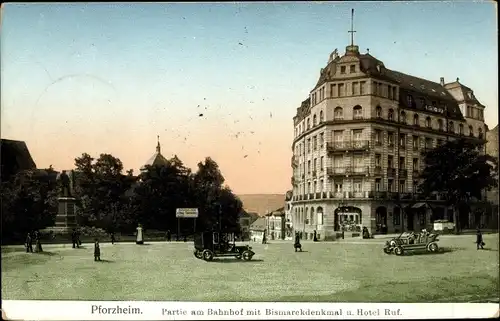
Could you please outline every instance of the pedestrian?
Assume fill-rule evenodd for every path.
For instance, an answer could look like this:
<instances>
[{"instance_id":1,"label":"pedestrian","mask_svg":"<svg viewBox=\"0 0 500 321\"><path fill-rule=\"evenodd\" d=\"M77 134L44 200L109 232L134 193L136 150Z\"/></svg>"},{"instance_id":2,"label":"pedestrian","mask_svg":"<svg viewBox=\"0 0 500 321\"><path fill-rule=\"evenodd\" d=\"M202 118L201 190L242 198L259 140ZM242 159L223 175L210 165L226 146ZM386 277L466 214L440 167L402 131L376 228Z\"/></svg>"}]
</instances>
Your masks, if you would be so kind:
<instances>
[{"instance_id":1,"label":"pedestrian","mask_svg":"<svg viewBox=\"0 0 500 321\"><path fill-rule=\"evenodd\" d=\"M168 242L171 242L171 231L169 230L167 230L166 234L166 238Z\"/></svg>"},{"instance_id":2,"label":"pedestrian","mask_svg":"<svg viewBox=\"0 0 500 321\"><path fill-rule=\"evenodd\" d=\"M300 241L300 234L298 232L295 234L295 238L294 247L296 253L298 249L299 250L302 252L302 247Z\"/></svg>"},{"instance_id":3,"label":"pedestrian","mask_svg":"<svg viewBox=\"0 0 500 321\"><path fill-rule=\"evenodd\" d=\"M78 249L81 245L82 244L81 239L81 232L78 228L76 231L77 248L78 246Z\"/></svg>"},{"instance_id":4,"label":"pedestrian","mask_svg":"<svg viewBox=\"0 0 500 321\"><path fill-rule=\"evenodd\" d=\"M39 231L35 231L34 233L35 243L35 252L43 252L40 238L40 234Z\"/></svg>"},{"instance_id":5,"label":"pedestrian","mask_svg":"<svg viewBox=\"0 0 500 321\"><path fill-rule=\"evenodd\" d=\"M94 248L94 261L101 261L100 256L101 255L99 242L97 238L95 239Z\"/></svg>"},{"instance_id":6,"label":"pedestrian","mask_svg":"<svg viewBox=\"0 0 500 321\"><path fill-rule=\"evenodd\" d=\"M481 249L485 249L484 248L485 243L483 241L483 237L481 232L480 229L477 229L476 238L477 250Z\"/></svg>"},{"instance_id":7,"label":"pedestrian","mask_svg":"<svg viewBox=\"0 0 500 321\"><path fill-rule=\"evenodd\" d=\"M345 232L344 225L341 225L341 236L343 240L345 236Z\"/></svg>"},{"instance_id":8,"label":"pedestrian","mask_svg":"<svg viewBox=\"0 0 500 321\"><path fill-rule=\"evenodd\" d=\"M318 241L317 236L317 232L315 229L314 232L313 241L316 242Z\"/></svg>"},{"instance_id":9,"label":"pedestrian","mask_svg":"<svg viewBox=\"0 0 500 321\"><path fill-rule=\"evenodd\" d=\"M73 229L72 232L71 236L72 242L72 248L76 248L78 240L77 242L77 234L76 229Z\"/></svg>"},{"instance_id":10,"label":"pedestrian","mask_svg":"<svg viewBox=\"0 0 500 321\"><path fill-rule=\"evenodd\" d=\"M26 250L27 253L31 253L33 252L33 248L32 244L33 240L32 241L31 233L28 232L27 235L25 244Z\"/></svg>"},{"instance_id":11,"label":"pedestrian","mask_svg":"<svg viewBox=\"0 0 500 321\"><path fill-rule=\"evenodd\" d=\"M114 232L111 232L110 237L111 235L111 243L114 244L116 240L115 241L115 236Z\"/></svg>"}]
</instances>

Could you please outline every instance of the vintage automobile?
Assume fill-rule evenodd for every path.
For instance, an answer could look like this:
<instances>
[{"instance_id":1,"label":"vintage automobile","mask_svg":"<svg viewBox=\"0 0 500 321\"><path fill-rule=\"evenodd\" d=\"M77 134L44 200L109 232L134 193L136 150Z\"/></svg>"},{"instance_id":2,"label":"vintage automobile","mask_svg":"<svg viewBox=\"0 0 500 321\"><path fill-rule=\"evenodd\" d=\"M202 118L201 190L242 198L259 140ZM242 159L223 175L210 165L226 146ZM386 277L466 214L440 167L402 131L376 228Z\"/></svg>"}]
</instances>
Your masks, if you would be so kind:
<instances>
[{"instance_id":1,"label":"vintage automobile","mask_svg":"<svg viewBox=\"0 0 500 321\"><path fill-rule=\"evenodd\" d=\"M194 255L199 259L203 259L206 261L211 261L215 257L228 257L232 256L247 261L251 260L255 253L249 245L241 246L236 246L234 233L212 232L203 232L196 235L194 239L194 248L195 246Z\"/></svg>"},{"instance_id":2,"label":"vintage automobile","mask_svg":"<svg viewBox=\"0 0 500 321\"><path fill-rule=\"evenodd\" d=\"M412 232L399 234L399 236L390 240L385 243L384 248L384 253L389 254L394 253L399 256L404 254L405 251L412 251L425 250L429 252L437 252L439 248L437 243L439 240L437 234L432 234L425 231L420 232L422 233L416 234Z\"/></svg>"}]
</instances>

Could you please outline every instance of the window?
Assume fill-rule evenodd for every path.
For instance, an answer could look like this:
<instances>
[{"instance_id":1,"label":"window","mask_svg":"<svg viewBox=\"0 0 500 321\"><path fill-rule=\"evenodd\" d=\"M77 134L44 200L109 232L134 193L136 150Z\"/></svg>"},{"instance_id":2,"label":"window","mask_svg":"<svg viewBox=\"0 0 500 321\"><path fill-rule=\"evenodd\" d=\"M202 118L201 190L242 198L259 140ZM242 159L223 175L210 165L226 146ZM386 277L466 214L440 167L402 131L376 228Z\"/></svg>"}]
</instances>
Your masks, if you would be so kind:
<instances>
[{"instance_id":1,"label":"window","mask_svg":"<svg viewBox=\"0 0 500 321\"><path fill-rule=\"evenodd\" d=\"M432 126L431 118L430 117L426 117L425 123L427 128L431 128Z\"/></svg>"},{"instance_id":2,"label":"window","mask_svg":"<svg viewBox=\"0 0 500 321\"><path fill-rule=\"evenodd\" d=\"M321 156L320 161L320 170L323 171L324 169L324 156Z\"/></svg>"},{"instance_id":3,"label":"window","mask_svg":"<svg viewBox=\"0 0 500 321\"><path fill-rule=\"evenodd\" d=\"M399 169L405 169L406 165L405 167L405 158L403 157L399 157Z\"/></svg>"},{"instance_id":4,"label":"window","mask_svg":"<svg viewBox=\"0 0 500 321\"><path fill-rule=\"evenodd\" d=\"M307 165L308 163L308 173L312 172L311 171L311 162L309 159Z\"/></svg>"},{"instance_id":5,"label":"window","mask_svg":"<svg viewBox=\"0 0 500 321\"><path fill-rule=\"evenodd\" d=\"M354 167L359 169L362 168L363 164L363 156L361 155L354 155L353 159L353 163Z\"/></svg>"},{"instance_id":6,"label":"window","mask_svg":"<svg viewBox=\"0 0 500 321\"><path fill-rule=\"evenodd\" d=\"M317 170L317 158L314 158L313 163L313 171L316 172Z\"/></svg>"},{"instance_id":7,"label":"window","mask_svg":"<svg viewBox=\"0 0 500 321\"><path fill-rule=\"evenodd\" d=\"M401 111L400 116L400 122L404 124L408 123L407 122L406 117L406 113L403 111Z\"/></svg>"},{"instance_id":8,"label":"window","mask_svg":"<svg viewBox=\"0 0 500 321\"><path fill-rule=\"evenodd\" d=\"M311 141L310 137L307 141L307 153L310 153L311 151Z\"/></svg>"},{"instance_id":9,"label":"window","mask_svg":"<svg viewBox=\"0 0 500 321\"><path fill-rule=\"evenodd\" d=\"M354 65L350 65L350 73L355 73L356 71L356 66Z\"/></svg>"},{"instance_id":10,"label":"window","mask_svg":"<svg viewBox=\"0 0 500 321\"><path fill-rule=\"evenodd\" d=\"M482 139L483 137L483 131L481 127L479 127L478 130L478 137Z\"/></svg>"},{"instance_id":11,"label":"window","mask_svg":"<svg viewBox=\"0 0 500 321\"><path fill-rule=\"evenodd\" d=\"M393 167L394 169L394 162L393 157L392 155L388 155L388 168L392 169Z\"/></svg>"},{"instance_id":12,"label":"window","mask_svg":"<svg viewBox=\"0 0 500 321\"><path fill-rule=\"evenodd\" d=\"M394 226L398 226L401 225L401 212L399 207L395 207L394 209L393 216L393 224Z\"/></svg>"},{"instance_id":13,"label":"window","mask_svg":"<svg viewBox=\"0 0 500 321\"><path fill-rule=\"evenodd\" d=\"M361 181L357 180L353 182L354 192L355 192L357 193L362 192L362 185Z\"/></svg>"},{"instance_id":14,"label":"window","mask_svg":"<svg viewBox=\"0 0 500 321\"><path fill-rule=\"evenodd\" d=\"M362 119L362 107L358 105L353 108L353 119Z\"/></svg>"},{"instance_id":15,"label":"window","mask_svg":"<svg viewBox=\"0 0 500 321\"><path fill-rule=\"evenodd\" d=\"M407 95L407 99L408 107L414 107L414 103L412 95Z\"/></svg>"},{"instance_id":16,"label":"window","mask_svg":"<svg viewBox=\"0 0 500 321\"><path fill-rule=\"evenodd\" d=\"M381 180L382 179L379 178L375 179L375 191L381 191Z\"/></svg>"},{"instance_id":17,"label":"window","mask_svg":"<svg viewBox=\"0 0 500 321\"><path fill-rule=\"evenodd\" d=\"M375 141L376 145L381 145L382 143L382 131L378 129L376 129L375 132Z\"/></svg>"},{"instance_id":18,"label":"window","mask_svg":"<svg viewBox=\"0 0 500 321\"><path fill-rule=\"evenodd\" d=\"M413 125L418 126L419 126L419 118L418 114L414 114L413 119Z\"/></svg>"},{"instance_id":19,"label":"window","mask_svg":"<svg viewBox=\"0 0 500 321\"><path fill-rule=\"evenodd\" d=\"M360 95L364 95L366 91L366 81L361 81L360 84Z\"/></svg>"},{"instance_id":20,"label":"window","mask_svg":"<svg viewBox=\"0 0 500 321\"><path fill-rule=\"evenodd\" d=\"M382 118L382 108L379 106L377 106L375 110L376 117L378 118Z\"/></svg>"},{"instance_id":21,"label":"window","mask_svg":"<svg viewBox=\"0 0 500 321\"><path fill-rule=\"evenodd\" d=\"M432 144L432 139L430 138L425 138L425 148L427 149L431 149L433 147Z\"/></svg>"},{"instance_id":22,"label":"window","mask_svg":"<svg viewBox=\"0 0 500 321\"><path fill-rule=\"evenodd\" d=\"M394 113L393 109L389 109L388 114L388 119L389 121L393 121L394 119Z\"/></svg>"},{"instance_id":23,"label":"window","mask_svg":"<svg viewBox=\"0 0 500 321\"><path fill-rule=\"evenodd\" d=\"M400 180L399 183L399 191L400 193L404 193L405 191L405 182L404 180Z\"/></svg>"},{"instance_id":24,"label":"window","mask_svg":"<svg viewBox=\"0 0 500 321\"><path fill-rule=\"evenodd\" d=\"M414 171L418 171L419 169L419 165L418 160L419 162L418 158L413 158L413 160L412 167Z\"/></svg>"},{"instance_id":25,"label":"window","mask_svg":"<svg viewBox=\"0 0 500 321\"><path fill-rule=\"evenodd\" d=\"M412 145L414 150L418 150L419 146L419 137L417 136L413 136L412 141Z\"/></svg>"},{"instance_id":26,"label":"window","mask_svg":"<svg viewBox=\"0 0 500 321\"><path fill-rule=\"evenodd\" d=\"M466 117L471 117L472 115L472 108L471 106L467 106L467 110Z\"/></svg>"},{"instance_id":27,"label":"window","mask_svg":"<svg viewBox=\"0 0 500 321\"><path fill-rule=\"evenodd\" d=\"M324 188L324 182L322 178L320 181L319 188L320 188L320 192L323 192Z\"/></svg>"},{"instance_id":28,"label":"window","mask_svg":"<svg viewBox=\"0 0 500 321\"><path fill-rule=\"evenodd\" d=\"M397 100L397 89L396 87L392 87L393 95L393 99L396 100Z\"/></svg>"},{"instance_id":29,"label":"window","mask_svg":"<svg viewBox=\"0 0 500 321\"><path fill-rule=\"evenodd\" d=\"M375 165L376 167L380 167L381 165L381 154L375 154Z\"/></svg>"},{"instance_id":30,"label":"window","mask_svg":"<svg viewBox=\"0 0 500 321\"><path fill-rule=\"evenodd\" d=\"M336 84L331 84L330 88L331 86L330 94L331 92L331 97L335 97L339 94L338 93Z\"/></svg>"},{"instance_id":31,"label":"window","mask_svg":"<svg viewBox=\"0 0 500 321\"><path fill-rule=\"evenodd\" d=\"M342 184L343 183L336 183L335 186L335 192L337 193L341 193L343 191Z\"/></svg>"},{"instance_id":32,"label":"window","mask_svg":"<svg viewBox=\"0 0 500 321\"><path fill-rule=\"evenodd\" d=\"M335 168L339 168L343 167L343 156L335 156L334 159L334 166Z\"/></svg>"},{"instance_id":33,"label":"window","mask_svg":"<svg viewBox=\"0 0 500 321\"><path fill-rule=\"evenodd\" d=\"M314 136L312 137L313 145L313 150L317 150L317 141L316 136Z\"/></svg>"},{"instance_id":34,"label":"window","mask_svg":"<svg viewBox=\"0 0 500 321\"><path fill-rule=\"evenodd\" d=\"M463 124L459 124L459 134L462 135L464 134L464 128Z\"/></svg>"},{"instance_id":35,"label":"window","mask_svg":"<svg viewBox=\"0 0 500 321\"><path fill-rule=\"evenodd\" d=\"M343 131L341 130L335 130L337 131L333 131L334 137L334 141L337 142L342 142L343 140Z\"/></svg>"},{"instance_id":36,"label":"window","mask_svg":"<svg viewBox=\"0 0 500 321\"><path fill-rule=\"evenodd\" d=\"M353 82L352 85L352 94L353 96L358 94L358 90L359 84L358 82Z\"/></svg>"},{"instance_id":37,"label":"window","mask_svg":"<svg viewBox=\"0 0 500 321\"><path fill-rule=\"evenodd\" d=\"M336 107L334 110L334 119L337 120L342 120L343 118L343 111L341 107Z\"/></svg>"},{"instance_id":38,"label":"window","mask_svg":"<svg viewBox=\"0 0 500 321\"><path fill-rule=\"evenodd\" d=\"M404 134L400 134L399 137L399 146L401 149L405 149L406 145L406 135Z\"/></svg>"},{"instance_id":39,"label":"window","mask_svg":"<svg viewBox=\"0 0 500 321\"><path fill-rule=\"evenodd\" d=\"M324 120L324 115L323 111L320 111L319 122L320 123L322 123Z\"/></svg>"},{"instance_id":40,"label":"window","mask_svg":"<svg viewBox=\"0 0 500 321\"><path fill-rule=\"evenodd\" d=\"M391 100L393 99L392 94L392 89L390 88L393 88L389 85L387 86L388 90L388 99L392 99Z\"/></svg>"},{"instance_id":41,"label":"window","mask_svg":"<svg viewBox=\"0 0 500 321\"><path fill-rule=\"evenodd\" d=\"M388 192L393 192L394 186L393 181L392 179L388 179Z\"/></svg>"},{"instance_id":42,"label":"window","mask_svg":"<svg viewBox=\"0 0 500 321\"><path fill-rule=\"evenodd\" d=\"M392 132L388 132L388 142L389 146L393 146L394 144L394 133Z\"/></svg>"},{"instance_id":43,"label":"window","mask_svg":"<svg viewBox=\"0 0 500 321\"><path fill-rule=\"evenodd\" d=\"M317 125L317 117L315 113L313 116L313 127Z\"/></svg>"},{"instance_id":44,"label":"window","mask_svg":"<svg viewBox=\"0 0 500 321\"><path fill-rule=\"evenodd\" d=\"M340 68L340 72L341 74L345 74L346 72L346 66L341 66Z\"/></svg>"},{"instance_id":45,"label":"window","mask_svg":"<svg viewBox=\"0 0 500 321\"><path fill-rule=\"evenodd\" d=\"M338 96L341 97L345 96L345 89L344 84L338 84Z\"/></svg>"},{"instance_id":46,"label":"window","mask_svg":"<svg viewBox=\"0 0 500 321\"><path fill-rule=\"evenodd\" d=\"M473 136L473 127L471 126L469 126L469 136Z\"/></svg>"},{"instance_id":47,"label":"window","mask_svg":"<svg viewBox=\"0 0 500 321\"><path fill-rule=\"evenodd\" d=\"M453 133L455 132L454 127L454 122L452 121L450 121L448 127L448 131L452 133Z\"/></svg>"},{"instance_id":48,"label":"window","mask_svg":"<svg viewBox=\"0 0 500 321\"><path fill-rule=\"evenodd\" d=\"M320 149L321 147L322 149L324 142L324 133L320 133L319 138Z\"/></svg>"},{"instance_id":49,"label":"window","mask_svg":"<svg viewBox=\"0 0 500 321\"><path fill-rule=\"evenodd\" d=\"M308 117L306 121L307 126L307 130L311 129L310 128L310 120Z\"/></svg>"},{"instance_id":50,"label":"window","mask_svg":"<svg viewBox=\"0 0 500 321\"><path fill-rule=\"evenodd\" d=\"M442 131L443 130L444 130L443 120L442 119L438 119L438 130Z\"/></svg>"}]
</instances>

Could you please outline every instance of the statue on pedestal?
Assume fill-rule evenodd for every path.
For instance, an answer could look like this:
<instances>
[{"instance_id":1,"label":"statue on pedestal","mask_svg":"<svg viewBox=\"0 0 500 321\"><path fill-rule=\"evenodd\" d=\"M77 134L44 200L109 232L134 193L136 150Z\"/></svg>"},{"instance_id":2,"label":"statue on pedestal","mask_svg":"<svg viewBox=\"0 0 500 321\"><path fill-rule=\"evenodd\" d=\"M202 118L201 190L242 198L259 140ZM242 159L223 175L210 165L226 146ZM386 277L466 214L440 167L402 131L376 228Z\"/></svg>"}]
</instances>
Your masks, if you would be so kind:
<instances>
[{"instance_id":1,"label":"statue on pedestal","mask_svg":"<svg viewBox=\"0 0 500 321\"><path fill-rule=\"evenodd\" d=\"M60 196L63 197L72 197L71 185L71 181L69 176L67 175L65 170L63 170L59 176L58 180L60 191Z\"/></svg>"}]
</instances>

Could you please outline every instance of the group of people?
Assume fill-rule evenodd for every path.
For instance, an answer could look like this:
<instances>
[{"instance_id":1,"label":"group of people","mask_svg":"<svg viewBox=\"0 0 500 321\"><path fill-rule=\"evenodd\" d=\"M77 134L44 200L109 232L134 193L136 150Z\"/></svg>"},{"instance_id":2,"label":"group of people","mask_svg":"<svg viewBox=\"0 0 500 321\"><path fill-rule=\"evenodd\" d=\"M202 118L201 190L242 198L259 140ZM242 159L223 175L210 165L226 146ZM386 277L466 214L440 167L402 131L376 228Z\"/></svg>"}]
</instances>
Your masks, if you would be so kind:
<instances>
[{"instance_id":1,"label":"group of people","mask_svg":"<svg viewBox=\"0 0 500 321\"><path fill-rule=\"evenodd\" d=\"M39 231L35 231L31 232L28 232L27 235L25 243L26 252L28 253L39 252L43 252L42 247L40 238L41 238ZM33 243L35 243L35 249L33 249Z\"/></svg>"}]
</instances>

